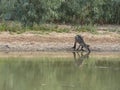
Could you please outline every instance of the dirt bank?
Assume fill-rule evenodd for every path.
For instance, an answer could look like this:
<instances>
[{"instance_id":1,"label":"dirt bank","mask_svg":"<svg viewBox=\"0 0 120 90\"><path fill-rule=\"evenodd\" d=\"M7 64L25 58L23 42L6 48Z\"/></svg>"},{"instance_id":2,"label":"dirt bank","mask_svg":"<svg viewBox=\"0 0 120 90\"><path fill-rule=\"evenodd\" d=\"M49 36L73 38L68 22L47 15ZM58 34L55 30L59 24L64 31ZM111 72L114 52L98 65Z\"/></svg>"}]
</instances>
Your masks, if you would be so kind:
<instances>
[{"instance_id":1,"label":"dirt bank","mask_svg":"<svg viewBox=\"0 0 120 90\"><path fill-rule=\"evenodd\" d=\"M74 33L76 32L69 33L57 33L53 32L48 34L33 34L29 32L22 34L12 34L12 35L7 32L4 32L0 33L0 49L1 53L3 51L21 51L72 51L72 47L74 42L74 36L77 34L78 34L82 35L85 40L86 43L90 45L90 49L93 51L120 51L120 34L101 31L100 30L97 34L86 33Z\"/></svg>"}]
</instances>

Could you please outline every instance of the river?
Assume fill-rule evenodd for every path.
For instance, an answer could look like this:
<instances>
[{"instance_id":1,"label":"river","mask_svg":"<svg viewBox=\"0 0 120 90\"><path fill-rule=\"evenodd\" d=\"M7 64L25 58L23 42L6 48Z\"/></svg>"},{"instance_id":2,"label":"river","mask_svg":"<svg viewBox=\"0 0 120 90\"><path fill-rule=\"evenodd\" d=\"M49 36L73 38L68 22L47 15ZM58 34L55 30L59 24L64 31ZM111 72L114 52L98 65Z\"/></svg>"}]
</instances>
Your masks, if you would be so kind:
<instances>
[{"instance_id":1,"label":"river","mask_svg":"<svg viewBox=\"0 0 120 90\"><path fill-rule=\"evenodd\" d=\"M0 90L120 90L120 52L102 53L101 52L97 53L96 52L92 53L71 52L26 52L28 53L21 52L17 52L19 53L13 52L15 53L0 53Z\"/></svg>"}]
</instances>

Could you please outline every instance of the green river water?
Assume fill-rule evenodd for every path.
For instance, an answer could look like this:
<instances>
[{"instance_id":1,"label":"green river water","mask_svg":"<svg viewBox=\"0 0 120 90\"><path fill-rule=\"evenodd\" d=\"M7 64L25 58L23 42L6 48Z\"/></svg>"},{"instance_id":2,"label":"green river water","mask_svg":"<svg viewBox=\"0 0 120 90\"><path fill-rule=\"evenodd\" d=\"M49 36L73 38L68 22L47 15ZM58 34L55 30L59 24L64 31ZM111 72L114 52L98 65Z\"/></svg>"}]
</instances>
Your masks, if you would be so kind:
<instances>
[{"instance_id":1,"label":"green river water","mask_svg":"<svg viewBox=\"0 0 120 90\"><path fill-rule=\"evenodd\" d=\"M0 90L120 90L120 53L94 53L89 54L85 53L69 52L68 53L64 52L60 53L56 52L52 53L53 52L45 53L41 53L43 52L39 53L19 54L1 54L0 59Z\"/></svg>"}]
</instances>

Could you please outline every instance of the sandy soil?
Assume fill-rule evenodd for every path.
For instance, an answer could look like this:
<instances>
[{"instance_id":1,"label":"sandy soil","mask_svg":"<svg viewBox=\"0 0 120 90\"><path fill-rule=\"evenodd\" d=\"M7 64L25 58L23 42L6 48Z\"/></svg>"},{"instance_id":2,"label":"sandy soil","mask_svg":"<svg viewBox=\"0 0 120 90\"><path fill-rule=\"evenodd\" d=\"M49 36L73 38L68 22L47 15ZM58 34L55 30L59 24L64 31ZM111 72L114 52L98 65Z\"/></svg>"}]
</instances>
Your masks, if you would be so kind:
<instances>
[{"instance_id":1,"label":"sandy soil","mask_svg":"<svg viewBox=\"0 0 120 90\"><path fill-rule=\"evenodd\" d=\"M12 35L7 32L1 32L0 35L0 49L1 53L3 51L8 52L8 51L12 52L13 51L17 52L22 51L71 51L74 49L70 48L73 46L74 42L74 37L76 34L80 34L84 39L86 43L90 45L91 52L92 51L116 51L120 52L120 34L114 33L113 32L99 31L97 34L85 33L86 32L82 33L78 33L74 32L68 33L57 33L53 32L48 34L42 34L44 35L38 34L33 34L29 32L22 34L12 34Z\"/></svg>"}]
</instances>

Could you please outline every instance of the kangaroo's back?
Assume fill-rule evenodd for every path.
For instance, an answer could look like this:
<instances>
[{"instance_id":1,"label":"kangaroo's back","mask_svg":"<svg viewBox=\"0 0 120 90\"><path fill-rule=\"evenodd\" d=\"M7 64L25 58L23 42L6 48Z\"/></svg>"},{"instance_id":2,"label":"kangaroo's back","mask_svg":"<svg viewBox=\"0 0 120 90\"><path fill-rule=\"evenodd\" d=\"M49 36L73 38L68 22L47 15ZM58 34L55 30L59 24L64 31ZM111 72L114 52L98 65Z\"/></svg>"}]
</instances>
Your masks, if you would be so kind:
<instances>
[{"instance_id":1,"label":"kangaroo's back","mask_svg":"<svg viewBox=\"0 0 120 90\"><path fill-rule=\"evenodd\" d=\"M75 37L76 42L80 43L84 43L84 41L82 37L83 36L77 35Z\"/></svg>"}]
</instances>

